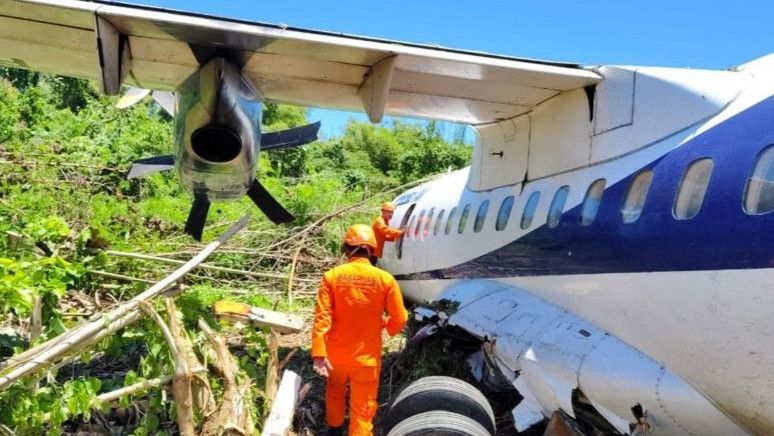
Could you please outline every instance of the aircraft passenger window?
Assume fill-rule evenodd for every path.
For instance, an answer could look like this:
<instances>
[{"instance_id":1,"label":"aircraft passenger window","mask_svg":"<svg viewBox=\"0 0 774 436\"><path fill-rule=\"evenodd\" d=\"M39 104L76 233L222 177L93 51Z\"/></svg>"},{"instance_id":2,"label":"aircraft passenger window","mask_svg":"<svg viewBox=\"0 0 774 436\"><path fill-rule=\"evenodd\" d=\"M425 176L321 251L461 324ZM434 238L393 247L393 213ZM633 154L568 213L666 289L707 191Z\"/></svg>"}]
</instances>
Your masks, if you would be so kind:
<instances>
[{"instance_id":1,"label":"aircraft passenger window","mask_svg":"<svg viewBox=\"0 0 774 436\"><path fill-rule=\"evenodd\" d=\"M688 168L679 186L673 209L673 214L676 219L681 220L685 220L693 218L699 211L703 203L714 164L711 158L705 158L693 162Z\"/></svg>"},{"instance_id":2,"label":"aircraft passenger window","mask_svg":"<svg viewBox=\"0 0 774 436\"><path fill-rule=\"evenodd\" d=\"M569 186L566 185L561 187L557 190L550 206L547 218L547 226L550 228L554 228L559 224L569 191Z\"/></svg>"},{"instance_id":3,"label":"aircraft passenger window","mask_svg":"<svg viewBox=\"0 0 774 436\"><path fill-rule=\"evenodd\" d=\"M749 214L763 214L771 212L774 208L774 146L769 146L759 157L756 165L749 179L745 190L744 209Z\"/></svg>"},{"instance_id":4,"label":"aircraft passenger window","mask_svg":"<svg viewBox=\"0 0 774 436\"><path fill-rule=\"evenodd\" d=\"M496 221L496 230L501 231L505 229L507 225L513 207L514 201L514 196L507 196L502 202L499 209Z\"/></svg>"},{"instance_id":5,"label":"aircraft passenger window","mask_svg":"<svg viewBox=\"0 0 774 436\"><path fill-rule=\"evenodd\" d=\"M420 230L425 222L425 216L426 210L422 210L420 213L416 222L416 227L414 227L413 235L412 239L415 240L420 236ZM408 227L411 228L411 226Z\"/></svg>"},{"instance_id":6,"label":"aircraft passenger window","mask_svg":"<svg viewBox=\"0 0 774 436\"><path fill-rule=\"evenodd\" d=\"M435 208L431 208L427 215L426 220L425 226L422 232L421 236L423 240L429 236L430 232L430 227L431 227L435 211Z\"/></svg>"},{"instance_id":7,"label":"aircraft passenger window","mask_svg":"<svg viewBox=\"0 0 774 436\"><path fill-rule=\"evenodd\" d=\"M458 209L459 208L455 207L453 208L452 208L449 214L445 228L445 233L447 236L450 232L452 227L453 220L457 217L456 216Z\"/></svg>"},{"instance_id":8,"label":"aircraft passenger window","mask_svg":"<svg viewBox=\"0 0 774 436\"><path fill-rule=\"evenodd\" d=\"M458 233L461 234L464 232L469 214L471 206L470 204L467 204L464 208L460 217L460 219L458 225Z\"/></svg>"},{"instance_id":9,"label":"aircraft passenger window","mask_svg":"<svg viewBox=\"0 0 774 436\"><path fill-rule=\"evenodd\" d=\"M590 185L585 196L582 206L580 220L581 225L588 226L592 224L596 217L601 200L606 184L606 179L598 179Z\"/></svg>"},{"instance_id":10,"label":"aircraft passenger window","mask_svg":"<svg viewBox=\"0 0 774 436\"><path fill-rule=\"evenodd\" d=\"M478 210L474 224L474 232L479 233L483 226L487 213L490 201L488 200L483 201Z\"/></svg>"},{"instance_id":11,"label":"aircraft passenger window","mask_svg":"<svg viewBox=\"0 0 774 436\"><path fill-rule=\"evenodd\" d=\"M635 176L630 185L626 196L624 204L621 211L623 223L632 223L638 220L642 212L652 180L653 174L649 169L641 172Z\"/></svg>"},{"instance_id":12,"label":"aircraft passenger window","mask_svg":"<svg viewBox=\"0 0 774 436\"><path fill-rule=\"evenodd\" d=\"M525 229L529 228L532 222L539 200L541 192L537 191L532 193L526 203L520 223L521 229Z\"/></svg>"},{"instance_id":13,"label":"aircraft passenger window","mask_svg":"<svg viewBox=\"0 0 774 436\"><path fill-rule=\"evenodd\" d=\"M412 215L416 204L412 204L403 216L401 220L400 228L411 229L411 223L407 227L407 222L409 222L409 218L413 219ZM402 248L404 239L407 235L408 231L401 235L396 242L396 257L401 260L402 257Z\"/></svg>"},{"instance_id":14,"label":"aircraft passenger window","mask_svg":"<svg viewBox=\"0 0 774 436\"><path fill-rule=\"evenodd\" d=\"M437 236L442 222L444 217L445 211L443 208L439 213L435 222L433 233L434 236Z\"/></svg>"}]
</instances>

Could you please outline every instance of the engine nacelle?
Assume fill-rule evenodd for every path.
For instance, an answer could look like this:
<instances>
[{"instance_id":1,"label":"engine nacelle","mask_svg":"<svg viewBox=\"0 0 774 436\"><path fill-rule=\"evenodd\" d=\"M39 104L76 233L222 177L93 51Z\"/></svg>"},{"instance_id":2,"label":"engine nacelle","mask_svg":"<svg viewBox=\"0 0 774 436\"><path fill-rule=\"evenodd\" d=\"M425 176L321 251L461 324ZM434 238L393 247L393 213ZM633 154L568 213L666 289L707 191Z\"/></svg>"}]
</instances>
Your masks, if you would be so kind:
<instances>
[{"instance_id":1,"label":"engine nacelle","mask_svg":"<svg viewBox=\"0 0 774 436\"><path fill-rule=\"evenodd\" d=\"M193 195L206 195L210 201L236 200L244 196L254 178L260 144L261 130L262 96L248 80L241 75L237 66L223 58L214 58L208 62L186 81L180 89L175 136L177 155L175 161L183 187Z\"/></svg>"}]
</instances>

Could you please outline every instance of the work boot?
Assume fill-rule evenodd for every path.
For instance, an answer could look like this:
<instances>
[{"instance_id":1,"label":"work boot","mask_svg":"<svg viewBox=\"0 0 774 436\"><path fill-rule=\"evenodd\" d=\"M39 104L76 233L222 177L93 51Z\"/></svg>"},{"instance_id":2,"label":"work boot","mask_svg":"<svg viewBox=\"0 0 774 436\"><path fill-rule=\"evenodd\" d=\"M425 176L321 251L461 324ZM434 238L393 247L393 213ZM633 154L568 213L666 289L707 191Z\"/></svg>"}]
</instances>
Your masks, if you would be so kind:
<instances>
[{"instance_id":1,"label":"work boot","mask_svg":"<svg viewBox=\"0 0 774 436\"><path fill-rule=\"evenodd\" d=\"M343 429L343 427L337 427L335 428L329 428L326 434L328 436L344 436Z\"/></svg>"}]
</instances>

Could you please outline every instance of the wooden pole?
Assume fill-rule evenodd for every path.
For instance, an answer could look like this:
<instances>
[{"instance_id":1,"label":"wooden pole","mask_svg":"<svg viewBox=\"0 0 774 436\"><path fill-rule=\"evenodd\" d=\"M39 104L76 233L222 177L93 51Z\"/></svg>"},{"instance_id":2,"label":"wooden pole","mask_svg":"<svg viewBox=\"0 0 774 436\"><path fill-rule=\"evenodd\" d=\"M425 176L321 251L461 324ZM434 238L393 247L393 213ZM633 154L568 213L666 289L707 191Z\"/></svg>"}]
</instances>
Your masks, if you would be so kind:
<instances>
[{"instance_id":1,"label":"wooden pole","mask_svg":"<svg viewBox=\"0 0 774 436\"><path fill-rule=\"evenodd\" d=\"M207 245L202 251L179 268L156 284L132 299L120 305L100 318L87 323L69 335L67 340L57 343L45 351L39 354L0 377L0 389L4 388L11 383L30 373L53 363L72 348L110 326L114 322L122 318L139 307L140 302L156 297L186 274L197 265L201 263L219 247L235 234L246 226L249 220L249 214L247 214L224 233L221 237Z\"/></svg>"}]
</instances>

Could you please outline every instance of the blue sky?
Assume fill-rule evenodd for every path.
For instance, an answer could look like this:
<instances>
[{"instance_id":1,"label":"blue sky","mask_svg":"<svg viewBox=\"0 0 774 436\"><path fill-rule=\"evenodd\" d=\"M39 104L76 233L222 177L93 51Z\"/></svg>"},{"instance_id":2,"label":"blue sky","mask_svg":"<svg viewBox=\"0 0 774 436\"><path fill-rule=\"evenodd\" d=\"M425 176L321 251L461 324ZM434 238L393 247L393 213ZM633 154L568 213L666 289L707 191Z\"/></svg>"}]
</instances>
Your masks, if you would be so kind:
<instances>
[{"instance_id":1,"label":"blue sky","mask_svg":"<svg viewBox=\"0 0 774 436\"><path fill-rule=\"evenodd\" d=\"M774 0L670 0L586 0L559 0L531 2L499 0L457 1L424 0L356 1L349 0L311 1L276 0L272 1L123 0L127 2L269 23L282 23L292 26L420 43L438 44L449 47L539 59L574 62L586 65L607 64L644 65L724 69L774 52ZM309 119L322 121L324 136L337 136L348 118L365 119L362 115L333 111L311 110ZM454 127L449 125L447 134L452 134Z\"/></svg>"}]
</instances>

